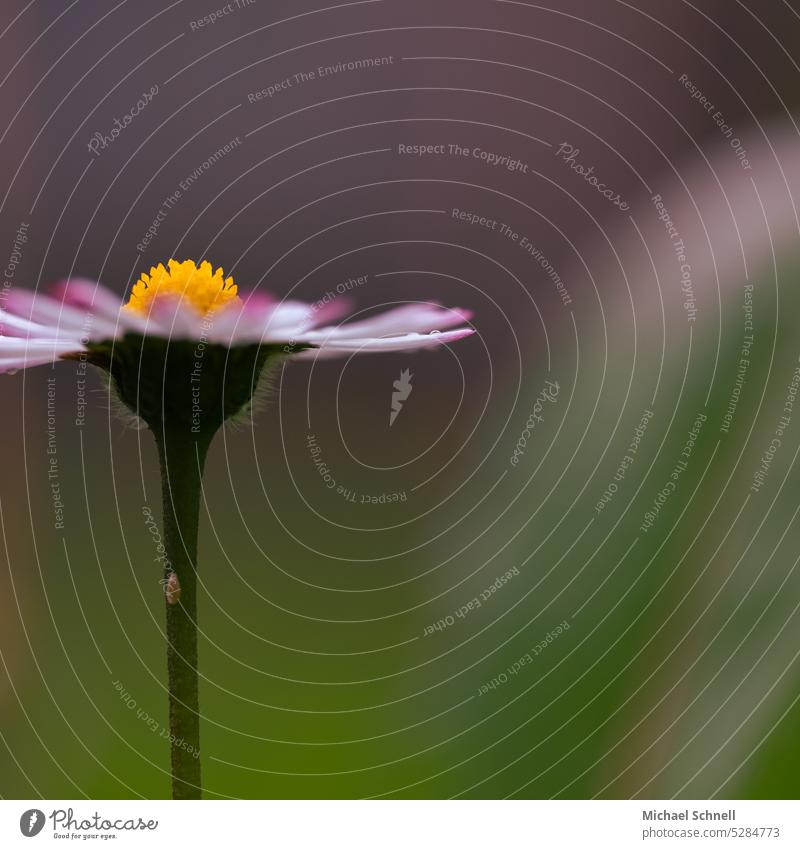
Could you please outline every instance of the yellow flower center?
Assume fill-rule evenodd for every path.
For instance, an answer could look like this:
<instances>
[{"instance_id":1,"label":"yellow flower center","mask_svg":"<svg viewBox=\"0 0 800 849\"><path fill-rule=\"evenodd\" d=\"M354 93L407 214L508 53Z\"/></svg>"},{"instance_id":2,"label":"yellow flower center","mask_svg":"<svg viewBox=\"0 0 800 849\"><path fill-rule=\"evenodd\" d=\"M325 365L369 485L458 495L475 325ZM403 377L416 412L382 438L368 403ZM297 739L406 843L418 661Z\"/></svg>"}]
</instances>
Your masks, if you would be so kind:
<instances>
[{"instance_id":1,"label":"yellow flower center","mask_svg":"<svg viewBox=\"0 0 800 849\"><path fill-rule=\"evenodd\" d=\"M148 315L157 298L165 296L176 296L188 302L202 315L210 314L232 301L238 301L237 288L232 277L225 278L221 267L212 272L212 265L205 260L198 266L191 260L180 262L170 258L166 268L163 264L151 268L149 275L143 273L132 289L129 300L125 308L142 315Z\"/></svg>"}]
</instances>

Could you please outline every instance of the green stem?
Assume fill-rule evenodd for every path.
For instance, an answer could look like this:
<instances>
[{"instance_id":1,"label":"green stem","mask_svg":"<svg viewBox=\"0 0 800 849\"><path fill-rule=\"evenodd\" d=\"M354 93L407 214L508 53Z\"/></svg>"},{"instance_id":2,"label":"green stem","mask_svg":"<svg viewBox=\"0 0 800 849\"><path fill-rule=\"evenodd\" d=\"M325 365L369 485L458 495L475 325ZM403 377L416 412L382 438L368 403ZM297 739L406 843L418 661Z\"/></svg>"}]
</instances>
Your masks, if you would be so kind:
<instances>
[{"instance_id":1,"label":"green stem","mask_svg":"<svg viewBox=\"0 0 800 849\"><path fill-rule=\"evenodd\" d=\"M210 439L203 436L188 436L182 429L154 431L159 453L162 481L164 539L167 561L165 579L174 571L180 586L179 600L172 603L167 595L166 604L167 659L169 700L169 724L171 747L172 793L174 799L201 799L201 784L199 728L197 625L197 547L202 475Z\"/></svg>"}]
</instances>

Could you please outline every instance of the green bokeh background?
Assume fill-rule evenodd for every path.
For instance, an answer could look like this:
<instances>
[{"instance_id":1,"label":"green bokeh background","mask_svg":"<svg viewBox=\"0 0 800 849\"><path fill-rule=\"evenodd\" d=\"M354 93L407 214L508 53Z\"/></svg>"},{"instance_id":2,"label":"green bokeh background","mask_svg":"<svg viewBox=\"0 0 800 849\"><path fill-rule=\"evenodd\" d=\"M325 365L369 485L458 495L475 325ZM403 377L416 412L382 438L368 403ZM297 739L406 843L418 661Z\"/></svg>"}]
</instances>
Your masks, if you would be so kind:
<instances>
[{"instance_id":1,"label":"green bokeh background","mask_svg":"<svg viewBox=\"0 0 800 849\"><path fill-rule=\"evenodd\" d=\"M434 558L414 554L373 563L391 551L386 533L341 534L293 502L280 452L281 430L302 432L302 415L274 404L256 415L256 427L228 430L211 451L202 533L201 639L204 770L208 797L505 796L793 797L797 790L797 466L799 427L790 428L762 491L752 496L735 522L800 353L793 327L779 333L769 380L774 308L766 288L758 304L752 367L730 434L719 438L739 341L734 329L723 338L719 378L707 406L702 333L695 333L695 359L678 405L673 405L686 363L666 364L663 393L638 455L613 502L587 529L604 481L609 481L649 397L634 385L623 409L630 363L620 349L588 433L584 434L601 382L601 357L586 365L570 408L546 424L521 464L492 491L499 462L481 468L471 489L494 493L469 516L457 494L427 531L454 525ZM167 746L119 697L113 683L119 680L140 708L163 725L166 716L160 575L140 510L158 491L154 452L148 434L105 424L101 391L86 428L58 431L64 489L69 491L65 542L38 520L30 534L30 515L47 515L46 432L32 428L7 466L24 483L3 495L4 540L12 567L3 576L2 794L6 796L112 797L168 795ZM676 491L650 533L638 532L643 513L672 469L696 413L704 408L709 419ZM447 629L422 637L427 625L454 612L514 565L521 571L487 603ZM572 626L508 682L478 697L481 685L499 675L564 619ZM45 370L12 379L26 417L39 417L48 374ZM302 550L276 519L272 507L280 509L282 522L318 550L342 552L338 562ZM622 409L625 414L590 486L583 486ZM299 454L294 474L319 497L312 472ZM527 487L512 480L535 470L559 429L556 447ZM738 328L741 292L732 292L724 315ZM796 311L796 286L784 287L781 315ZM421 537L412 526L391 539L410 549ZM21 440L21 421L7 419L4 440ZM778 268L779 281L794 280L796 258ZM379 527L387 514L361 513L358 521ZM538 391L543 375L531 367L524 380ZM469 446L461 463L478 465L480 449ZM80 464L87 451L114 461ZM567 375L570 350L553 354ZM646 350L639 362L643 374L653 367ZM69 381L66 364L55 371L62 386ZM414 439L413 408L409 408L407 439ZM419 576L438 561L447 561L430 575ZM508 439L494 457L509 455Z\"/></svg>"}]
</instances>

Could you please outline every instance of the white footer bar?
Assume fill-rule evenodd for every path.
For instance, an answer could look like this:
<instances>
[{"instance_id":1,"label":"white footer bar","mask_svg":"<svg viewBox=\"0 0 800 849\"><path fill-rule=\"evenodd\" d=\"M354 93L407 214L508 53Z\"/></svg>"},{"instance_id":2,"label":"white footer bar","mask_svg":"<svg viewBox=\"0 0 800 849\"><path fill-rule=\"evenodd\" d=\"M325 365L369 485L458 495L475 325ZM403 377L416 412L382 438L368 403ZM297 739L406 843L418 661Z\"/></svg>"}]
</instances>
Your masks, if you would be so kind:
<instances>
[{"instance_id":1,"label":"white footer bar","mask_svg":"<svg viewBox=\"0 0 800 849\"><path fill-rule=\"evenodd\" d=\"M800 806L797 802L757 801L226 801L183 802L157 801L5 801L0 801L0 846L36 846L44 843L155 847L189 849L196 843L234 849L249 847L297 847L301 849L421 849L449 847L460 849L512 849L516 847L579 847L583 849L623 849L627 847L800 847Z\"/></svg>"}]
</instances>

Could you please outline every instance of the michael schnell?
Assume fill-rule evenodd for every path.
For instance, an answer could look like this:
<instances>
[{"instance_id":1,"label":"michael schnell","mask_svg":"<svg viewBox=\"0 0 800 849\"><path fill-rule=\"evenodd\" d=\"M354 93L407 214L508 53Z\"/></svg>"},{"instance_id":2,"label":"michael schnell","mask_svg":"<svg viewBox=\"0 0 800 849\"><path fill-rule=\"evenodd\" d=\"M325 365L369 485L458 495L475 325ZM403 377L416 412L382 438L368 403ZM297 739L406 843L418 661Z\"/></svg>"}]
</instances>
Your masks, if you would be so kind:
<instances>
[{"instance_id":1,"label":"michael schnell","mask_svg":"<svg viewBox=\"0 0 800 849\"><path fill-rule=\"evenodd\" d=\"M698 821L736 821L736 811L732 809L725 811L693 810L691 812L687 809L682 811L675 811L651 809L652 810L643 810L642 815L643 820L648 821L685 821L689 820Z\"/></svg>"}]
</instances>

